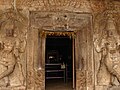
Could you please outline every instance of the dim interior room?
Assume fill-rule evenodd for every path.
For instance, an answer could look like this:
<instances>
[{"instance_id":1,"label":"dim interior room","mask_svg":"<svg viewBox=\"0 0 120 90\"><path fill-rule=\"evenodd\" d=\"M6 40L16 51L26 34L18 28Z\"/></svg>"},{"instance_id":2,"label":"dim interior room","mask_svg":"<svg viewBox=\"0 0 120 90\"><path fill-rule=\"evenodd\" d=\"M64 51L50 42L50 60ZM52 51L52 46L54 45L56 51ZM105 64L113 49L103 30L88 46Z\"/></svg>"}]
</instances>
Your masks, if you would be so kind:
<instances>
[{"instance_id":1,"label":"dim interior room","mask_svg":"<svg viewBox=\"0 0 120 90\"><path fill-rule=\"evenodd\" d=\"M51 90L58 87L61 89L61 88L66 89L64 88L68 89L69 87L69 90L72 89L73 79L73 52L72 48L73 46L72 44L73 38L69 36L65 36L61 35L60 36L56 35L47 35L46 40L45 62L45 82L46 90L50 89L51 87Z\"/></svg>"}]
</instances>

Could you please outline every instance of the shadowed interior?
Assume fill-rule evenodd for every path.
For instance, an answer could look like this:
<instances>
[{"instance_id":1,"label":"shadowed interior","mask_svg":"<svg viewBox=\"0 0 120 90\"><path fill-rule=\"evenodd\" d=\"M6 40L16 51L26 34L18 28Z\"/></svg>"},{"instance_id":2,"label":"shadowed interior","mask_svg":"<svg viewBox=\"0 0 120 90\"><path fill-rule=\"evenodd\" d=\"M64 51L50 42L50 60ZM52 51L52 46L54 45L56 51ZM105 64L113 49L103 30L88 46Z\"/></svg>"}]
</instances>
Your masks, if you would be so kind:
<instances>
[{"instance_id":1,"label":"shadowed interior","mask_svg":"<svg viewBox=\"0 0 120 90\"><path fill-rule=\"evenodd\" d=\"M72 73L73 75L72 67L72 63L73 65L72 60L72 38L71 38L67 36L47 36L46 41L46 49L45 68L46 69L45 72L46 72L45 75L46 80L45 81L46 86L46 90L60 90L58 89L67 90L72 90Z\"/></svg>"}]
</instances>

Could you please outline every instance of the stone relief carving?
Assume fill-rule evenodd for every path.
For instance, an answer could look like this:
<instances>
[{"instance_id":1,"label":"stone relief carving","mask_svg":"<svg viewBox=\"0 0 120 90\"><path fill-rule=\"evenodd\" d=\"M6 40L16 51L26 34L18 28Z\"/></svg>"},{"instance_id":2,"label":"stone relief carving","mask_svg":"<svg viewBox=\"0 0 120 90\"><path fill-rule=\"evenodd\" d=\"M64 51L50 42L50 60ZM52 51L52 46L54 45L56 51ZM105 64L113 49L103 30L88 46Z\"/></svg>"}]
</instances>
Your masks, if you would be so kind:
<instances>
[{"instance_id":1,"label":"stone relief carving","mask_svg":"<svg viewBox=\"0 0 120 90\"><path fill-rule=\"evenodd\" d=\"M86 29L87 25L91 25L89 24L91 17L91 15L87 14L71 13L54 12L40 12L34 11L30 12L30 23L31 21L30 25L32 30L34 30L34 28L38 28L40 33L40 37L41 36L45 37L48 30L49 34L53 35L55 34L60 35L64 34L62 35L69 35L67 33L63 32L61 32L62 31L67 31L65 30L71 31L69 30L73 31L77 32L76 33L82 30L80 30L81 27L84 32L84 28ZM35 72L31 70L30 72L32 73L30 73L28 72L29 75L28 78L30 77L31 81L26 84L30 85L27 87L31 88L29 86L31 85L32 88L32 83L34 82L36 87L42 87L40 88L44 87L45 77L44 72L46 71L41 71L41 68L37 73L37 71ZM79 66L82 68L79 68L84 70L78 70L76 75L77 79L76 78L77 86L75 87L80 88L84 88L86 85L86 77L87 77L85 73L87 72L83 69L85 68L80 66L82 65ZM91 83L93 81L91 80L93 75L91 74L89 78L88 83ZM85 31L84 34L82 32L83 37L86 32L87 31ZM84 44L86 44L86 39L83 41L85 41ZM40 64L42 65L43 60L42 62L41 60ZM84 63L84 59L83 61L80 62ZM53 32L56 30L58 32ZM79 50L82 51L84 52L84 50ZM81 36L80 34L78 37L78 39L80 35ZM30 74L34 73L33 74L33 75ZM84 48L86 48L85 46ZM92 84L88 84L90 85ZM69 33L70 35L70 32ZM86 54L85 55L86 57ZM44 67L44 64L43 65Z\"/></svg>"},{"instance_id":2,"label":"stone relief carving","mask_svg":"<svg viewBox=\"0 0 120 90\"><path fill-rule=\"evenodd\" d=\"M86 27L84 26L88 25L89 22L87 21L90 19L90 15L88 14L84 14L68 13L52 12L32 12L30 13L31 23L31 27L42 28L41 30L51 30L56 31L54 30L64 31L68 31L66 30L72 31L77 29L78 30L81 28Z\"/></svg>"},{"instance_id":3,"label":"stone relief carving","mask_svg":"<svg viewBox=\"0 0 120 90\"><path fill-rule=\"evenodd\" d=\"M25 73L23 69L23 61L22 61L24 58L22 54L25 52L26 44L26 29L22 28L21 25L21 21L16 18L17 17L15 13L16 12L10 11L3 14L1 21L2 19L2 22L0 22L1 25L0 30L0 68L1 66L0 71L0 87L7 87L11 86L9 87L20 86L24 86L25 84ZM7 13L7 17L6 15Z\"/></svg>"},{"instance_id":4,"label":"stone relief carving","mask_svg":"<svg viewBox=\"0 0 120 90\"><path fill-rule=\"evenodd\" d=\"M107 17L108 18L107 21L105 29L102 33L100 37L98 38L100 39L97 38L94 43L95 48L98 53L101 53L100 65L98 70L97 77L98 81L97 79L99 85L113 85L114 83L114 77L115 79L115 76L120 84L120 60L119 62L120 58L120 37L116 29L117 29L116 26L115 21L112 14L108 14Z\"/></svg>"},{"instance_id":5,"label":"stone relief carving","mask_svg":"<svg viewBox=\"0 0 120 90\"><path fill-rule=\"evenodd\" d=\"M86 78L85 71L78 71L77 74L77 81L76 79L77 85L76 84L77 88L75 89L80 90L85 90L83 89L86 85Z\"/></svg>"},{"instance_id":6,"label":"stone relief carving","mask_svg":"<svg viewBox=\"0 0 120 90\"><path fill-rule=\"evenodd\" d=\"M93 76L93 72L91 71L89 72L87 72L88 77L87 80L87 84L90 85L91 85L92 81L93 82L92 78Z\"/></svg>"}]
</instances>

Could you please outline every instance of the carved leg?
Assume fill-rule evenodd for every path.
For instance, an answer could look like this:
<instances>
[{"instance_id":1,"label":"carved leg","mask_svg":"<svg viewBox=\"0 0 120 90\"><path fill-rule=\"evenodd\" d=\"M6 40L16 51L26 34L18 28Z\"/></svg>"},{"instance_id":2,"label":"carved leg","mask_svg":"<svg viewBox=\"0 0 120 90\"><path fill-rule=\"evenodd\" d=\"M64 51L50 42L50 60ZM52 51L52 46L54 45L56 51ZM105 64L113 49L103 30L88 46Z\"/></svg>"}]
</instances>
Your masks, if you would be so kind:
<instances>
[{"instance_id":1,"label":"carved leg","mask_svg":"<svg viewBox=\"0 0 120 90\"><path fill-rule=\"evenodd\" d=\"M0 79L4 78L5 77L6 77L13 72L15 65L12 65L8 66L7 70L0 74Z\"/></svg>"},{"instance_id":2,"label":"carved leg","mask_svg":"<svg viewBox=\"0 0 120 90\"><path fill-rule=\"evenodd\" d=\"M98 85L109 85L110 83L110 77L111 75L108 71L106 65L102 62L101 61L100 65L97 75L97 79Z\"/></svg>"},{"instance_id":3,"label":"carved leg","mask_svg":"<svg viewBox=\"0 0 120 90\"><path fill-rule=\"evenodd\" d=\"M20 77L21 85L24 85L25 83L25 79L24 74L22 68L22 64L20 63L18 63L19 71L20 69L20 74L21 76Z\"/></svg>"},{"instance_id":4,"label":"carved leg","mask_svg":"<svg viewBox=\"0 0 120 90\"><path fill-rule=\"evenodd\" d=\"M113 68L114 72L113 72L117 79L120 84L120 66L119 65L115 65Z\"/></svg>"},{"instance_id":5,"label":"carved leg","mask_svg":"<svg viewBox=\"0 0 120 90\"><path fill-rule=\"evenodd\" d=\"M110 77L110 85L112 86L116 85L114 84L115 76L111 74Z\"/></svg>"},{"instance_id":6,"label":"carved leg","mask_svg":"<svg viewBox=\"0 0 120 90\"><path fill-rule=\"evenodd\" d=\"M7 88L8 85L9 86L10 86L9 77L7 76L8 77L4 77L5 83Z\"/></svg>"},{"instance_id":7,"label":"carved leg","mask_svg":"<svg viewBox=\"0 0 120 90\"><path fill-rule=\"evenodd\" d=\"M120 85L120 74L116 73L116 75L115 75Z\"/></svg>"},{"instance_id":8,"label":"carved leg","mask_svg":"<svg viewBox=\"0 0 120 90\"><path fill-rule=\"evenodd\" d=\"M20 61L21 60L19 56L17 59L17 64L19 69L20 79L21 85L25 85L25 78L24 73L22 69L22 65Z\"/></svg>"}]
</instances>

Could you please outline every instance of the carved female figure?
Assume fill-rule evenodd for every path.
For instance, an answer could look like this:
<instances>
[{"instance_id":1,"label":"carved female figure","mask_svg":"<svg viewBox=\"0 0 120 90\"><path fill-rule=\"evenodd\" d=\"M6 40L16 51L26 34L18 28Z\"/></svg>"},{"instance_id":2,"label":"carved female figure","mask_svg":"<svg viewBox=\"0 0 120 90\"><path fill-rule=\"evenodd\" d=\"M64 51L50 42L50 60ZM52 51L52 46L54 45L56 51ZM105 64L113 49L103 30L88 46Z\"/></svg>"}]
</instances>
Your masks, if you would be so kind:
<instances>
[{"instance_id":1,"label":"carved female figure","mask_svg":"<svg viewBox=\"0 0 120 90\"><path fill-rule=\"evenodd\" d=\"M104 36L99 39L101 40L96 40L94 44L97 52L100 52L101 54L100 66L98 72L97 76L98 78L98 83L103 83L102 79L100 77L102 76L100 76L102 72L102 68L106 69L110 75L110 80L108 80L109 84L112 85L113 85L113 81L114 81L112 77L115 76L119 82L120 84L120 51L119 53L120 45L120 39L118 34L116 33L115 32L115 27L113 23L113 20L109 19L108 21L108 25L107 30L106 30L104 35L102 35Z\"/></svg>"},{"instance_id":2,"label":"carved female figure","mask_svg":"<svg viewBox=\"0 0 120 90\"><path fill-rule=\"evenodd\" d=\"M15 43L11 40L13 39L7 38L6 41L5 39L3 43L4 47L4 48L1 52L0 64L1 64L7 69L2 73L0 75L0 79L5 78L6 78L6 82L5 80L7 86L8 84L9 86L9 78L8 80L9 75L13 72L16 62L13 52L14 44ZM11 41L12 41L12 42L11 43Z\"/></svg>"},{"instance_id":3,"label":"carved female figure","mask_svg":"<svg viewBox=\"0 0 120 90\"><path fill-rule=\"evenodd\" d=\"M2 67L2 72L0 74L0 80L4 79L5 86L22 86L24 83L24 78L22 70L22 65L20 59L21 59L20 57L20 53L23 52L24 52L25 46L26 45L22 43L25 43L25 40L19 39L15 33L14 32L14 23L10 23L5 26L7 27L4 27L6 31L6 33L4 37L2 37L0 41L2 46L0 46L4 48L1 49L0 56L0 67ZM21 49L21 43L23 44Z\"/></svg>"}]
</instances>

